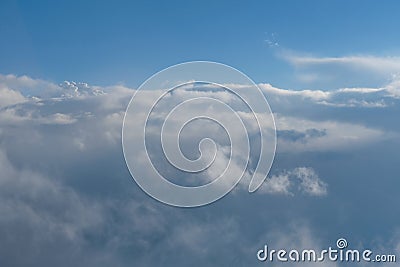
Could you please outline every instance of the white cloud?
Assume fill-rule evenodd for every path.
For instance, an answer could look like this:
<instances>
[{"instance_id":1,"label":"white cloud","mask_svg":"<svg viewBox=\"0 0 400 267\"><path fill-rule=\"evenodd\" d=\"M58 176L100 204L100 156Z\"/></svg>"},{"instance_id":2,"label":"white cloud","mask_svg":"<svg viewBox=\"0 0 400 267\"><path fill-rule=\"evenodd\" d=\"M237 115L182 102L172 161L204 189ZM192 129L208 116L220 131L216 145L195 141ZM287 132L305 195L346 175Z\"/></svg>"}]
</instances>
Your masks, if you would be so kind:
<instances>
[{"instance_id":1,"label":"white cloud","mask_svg":"<svg viewBox=\"0 0 400 267\"><path fill-rule=\"evenodd\" d=\"M34 79L25 75L21 76L18 76L11 74L6 75L0 74L0 87L6 86L11 89L19 92L25 96L40 96L47 97L52 96L61 92L61 88L57 85L51 82L39 79Z\"/></svg>"},{"instance_id":2,"label":"white cloud","mask_svg":"<svg viewBox=\"0 0 400 267\"><path fill-rule=\"evenodd\" d=\"M318 104L334 107L353 107L372 108L383 108L388 107L388 105L383 99L376 101L368 101L362 100L350 99L345 103L336 103L332 102L324 101L319 102Z\"/></svg>"},{"instance_id":3,"label":"white cloud","mask_svg":"<svg viewBox=\"0 0 400 267\"><path fill-rule=\"evenodd\" d=\"M340 88L338 89L325 91L321 90L294 90L277 88L269 84L260 84L258 85L265 93L267 97L271 100L272 104L276 103L279 109L279 105L285 103L286 105L293 104L291 101L297 101L296 105L301 105L301 102L306 103L309 101L315 104L335 107L372 108L383 108L389 106L388 102L394 98L400 96L399 84L395 80L386 86L379 88L356 87L352 88Z\"/></svg>"},{"instance_id":4,"label":"white cloud","mask_svg":"<svg viewBox=\"0 0 400 267\"><path fill-rule=\"evenodd\" d=\"M300 180L300 188L304 193L315 196L322 196L327 194L327 184L321 180L320 179L314 169L310 168L302 167L298 167L292 171L292 173L296 178Z\"/></svg>"},{"instance_id":5,"label":"white cloud","mask_svg":"<svg viewBox=\"0 0 400 267\"><path fill-rule=\"evenodd\" d=\"M54 124L52 125L61 124L59 125L66 124L71 124L77 121L71 114L67 114L59 113L58 112L44 116L38 113L33 110L23 110L18 107L14 107L6 108L0 111L0 122L4 125L9 124L7 125L28 124Z\"/></svg>"},{"instance_id":6,"label":"white cloud","mask_svg":"<svg viewBox=\"0 0 400 267\"><path fill-rule=\"evenodd\" d=\"M284 171L278 175L274 175L268 178L260 189L261 193L274 194L278 194L294 196L296 192L300 192L312 196L324 196L328 194L327 187L327 183L321 180L320 178L313 168L307 167L298 167L294 169L289 171Z\"/></svg>"},{"instance_id":7,"label":"white cloud","mask_svg":"<svg viewBox=\"0 0 400 267\"><path fill-rule=\"evenodd\" d=\"M379 129L372 128L359 124L334 121L316 121L304 119L297 117L290 117L279 114L275 114L276 123L278 134L278 152L321 151L340 151L351 150L364 145L380 142L394 137L391 134Z\"/></svg>"},{"instance_id":8,"label":"white cloud","mask_svg":"<svg viewBox=\"0 0 400 267\"><path fill-rule=\"evenodd\" d=\"M97 150L102 147L120 145L122 121L126 106L132 94L132 90L122 86L114 86L106 88L100 88L78 83L67 83L73 92L79 90L79 85L90 92L102 92L98 94L80 94L75 97L69 96L36 100L32 100L0 111L0 123L5 126L18 125L23 129L35 130L32 138L19 137L20 131L14 136L7 133L7 129L3 129L3 136L7 136L8 140L6 146L14 153L23 153L23 148L48 152L42 154L47 160L50 148L62 146L64 153L58 157L68 157L78 151L98 154ZM278 152L331 151L352 149L358 146L384 140L387 136L383 131L371 128L360 124L346 123L330 120L316 121L299 117L293 117L282 114L275 114L276 124L278 132ZM186 138L182 137L182 147L193 147L193 142L207 136L212 136L220 147L218 159L205 173L204 181L208 182L216 178L223 171L229 160L229 147L220 128L207 124L199 124L188 128ZM372 88L345 88L335 92L315 91L310 90L296 91L275 88L267 84L259 85L266 93L268 97L272 95L285 100L295 97L299 97L315 101L330 100L334 94L367 94L381 92ZM212 93L215 98L226 101L232 106L239 109L243 108L231 94L219 91L211 92L194 91L189 93L197 97L206 96ZM176 91L169 102L163 104L154 114L154 119L163 118L170 105L187 97L188 92ZM257 131L253 117L246 109L239 111L239 115L245 122L249 135L255 135ZM40 129L39 125L64 125L68 130L57 135L48 134ZM274 191L286 192L287 181L272 177ZM44 150L38 146L37 140L46 140L50 145ZM190 112L201 114L203 107L199 106L191 106ZM242 158L232 160L232 168L236 167L236 161L247 160ZM221 112L216 111L216 116L222 118L227 116ZM245 91L247 86L234 85ZM148 94L159 94L159 91L149 91ZM303 105L302 101L296 101L292 104ZM197 149L187 150L195 153ZM35 157L40 160L41 153ZM23 79L32 82L28 77ZM159 157L163 155L159 153L155 153ZM13 81L18 78L12 77ZM181 121L176 117L177 122Z\"/></svg>"},{"instance_id":9,"label":"white cloud","mask_svg":"<svg viewBox=\"0 0 400 267\"><path fill-rule=\"evenodd\" d=\"M362 94L373 93L380 92L384 90L384 88L342 88L337 90L338 93L364 93Z\"/></svg>"},{"instance_id":10,"label":"white cloud","mask_svg":"<svg viewBox=\"0 0 400 267\"><path fill-rule=\"evenodd\" d=\"M10 89L4 86L0 85L0 108L19 103L21 103L27 100L20 92Z\"/></svg>"},{"instance_id":11,"label":"white cloud","mask_svg":"<svg viewBox=\"0 0 400 267\"><path fill-rule=\"evenodd\" d=\"M395 77L392 82L385 86L385 88L388 94L393 97L396 98L400 98L400 80L399 76L395 76Z\"/></svg>"},{"instance_id":12,"label":"white cloud","mask_svg":"<svg viewBox=\"0 0 400 267\"><path fill-rule=\"evenodd\" d=\"M372 71L377 73L388 74L400 73L400 57L388 57L366 56L354 56L332 57L301 56L292 54L287 54L283 57L287 60L292 64L299 67L309 66L328 65L347 65L351 67Z\"/></svg>"},{"instance_id":13,"label":"white cloud","mask_svg":"<svg viewBox=\"0 0 400 267\"><path fill-rule=\"evenodd\" d=\"M263 186L260 189L261 192L275 194L294 195L291 191L291 186L292 186L291 182L289 178L290 174L288 171L284 173L278 175L274 175L266 179Z\"/></svg>"},{"instance_id":14,"label":"white cloud","mask_svg":"<svg viewBox=\"0 0 400 267\"><path fill-rule=\"evenodd\" d=\"M329 57L306 55L300 55L295 53L285 52L282 57L294 67L294 77L297 78L297 82L302 86L307 85L316 88L323 86L330 89L334 89L351 86L356 87L382 87L392 79L397 77L400 73L400 57L393 56L389 57L380 56L364 55Z\"/></svg>"},{"instance_id":15,"label":"white cloud","mask_svg":"<svg viewBox=\"0 0 400 267\"><path fill-rule=\"evenodd\" d=\"M329 91L315 90L297 90L299 91L291 90L287 90L274 87L272 85L268 84L259 84L258 86L262 89L268 94L266 95L271 94L286 97L295 96L299 96L304 98L308 98L316 101L329 99L333 93Z\"/></svg>"},{"instance_id":16,"label":"white cloud","mask_svg":"<svg viewBox=\"0 0 400 267\"><path fill-rule=\"evenodd\" d=\"M8 88L8 90L16 91L22 96L31 98L33 97L41 99L42 98L46 99L50 98L69 97L74 97L95 96L104 94L104 91L117 90L121 92L124 87L119 85L115 86L107 87L93 86L83 82L65 81L59 84L56 84L52 82L40 79L35 79L25 75L21 76L18 76L11 74L6 75L0 74L0 90L3 88ZM1 90L0 93L4 93Z\"/></svg>"}]
</instances>

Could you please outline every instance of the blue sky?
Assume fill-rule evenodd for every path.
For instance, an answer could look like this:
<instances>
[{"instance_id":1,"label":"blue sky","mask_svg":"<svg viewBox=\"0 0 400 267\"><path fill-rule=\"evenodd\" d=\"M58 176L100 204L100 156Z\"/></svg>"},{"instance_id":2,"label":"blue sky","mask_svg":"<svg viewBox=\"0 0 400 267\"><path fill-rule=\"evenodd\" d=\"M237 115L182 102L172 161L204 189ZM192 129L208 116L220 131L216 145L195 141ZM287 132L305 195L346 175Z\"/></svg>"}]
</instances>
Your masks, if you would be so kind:
<instances>
[{"instance_id":1,"label":"blue sky","mask_svg":"<svg viewBox=\"0 0 400 267\"><path fill-rule=\"evenodd\" d=\"M142 1L111 2L105 1L5 1L0 4L0 266L266 266L286 266L278 263L258 263L255 252L266 244L276 248L326 248L335 244L338 238L345 237L352 248L371 248L377 253L400 253L399 174L400 127L398 123L400 108L400 41L398 12L400 5L397 1L257 1L251 3L226 1L171 1L159 3ZM204 207L189 209L175 208L158 202L144 193L132 179L124 160L121 142L122 121L129 101L141 83L158 71L175 64L194 60L218 61L235 67L253 79L269 102L276 122L277 138L276 156L268 179L254 195L247 192L248 181L240 182L235 190L220 200ZM210 135L220 147L227 149L225 137L209 125L199 125L182 140L183 151L196 153L194 141ZM186 176L167 165L154 138L152 155L156 166L180 183ZM190 93L203 94L240 106L226 91L200 90L178 92L173 100L180 101ZM155 88L144 93L143 105L162 90ZM198 175L202 182L213 179L215 168ZM167 102L155 111L156 119L172 102ZM349 266L344 264L326 262L310 266ZM250 89L242 84L230 84L242 90ZM222 150L221 160L225 160L227 150ZM355 266L385 266L380 263ZM191 111L196 112L204 108L193 106ZM257 138L253 134L251 140L257 147ZM153 127L160 126L155 118Z\"/></svg>"},{"instance_id":2,"label":"blue sky","mask_svg":"<svg viewBox=\"0 0 400 267\"><path fill-rule=\"evenodd\" d=\"M132 1L116 2L111 5L106 1L89 2L75 1L42 1L38 3L30 1L2 1L0 11L1 18L0 71L4 73L24 74L54 81L74 79L102 85L121 83L136 87L151 74L173 64L194 60L210 60L225 63L241 69L257 82L269 82L282 87L300 87L293 80L293 69L279 57L284 50L320 56L374 55L379 56L390 56L398 54L400 38L396 33L399 26L397 10L399 4L395 1L388 1L384 4L373 1L304 1L300 2L286 1L224 2L206 1L191 3L185 1L161 2ZM271 48L266 40L279 42L279 47Z\"/></svg>"}]
</instances>

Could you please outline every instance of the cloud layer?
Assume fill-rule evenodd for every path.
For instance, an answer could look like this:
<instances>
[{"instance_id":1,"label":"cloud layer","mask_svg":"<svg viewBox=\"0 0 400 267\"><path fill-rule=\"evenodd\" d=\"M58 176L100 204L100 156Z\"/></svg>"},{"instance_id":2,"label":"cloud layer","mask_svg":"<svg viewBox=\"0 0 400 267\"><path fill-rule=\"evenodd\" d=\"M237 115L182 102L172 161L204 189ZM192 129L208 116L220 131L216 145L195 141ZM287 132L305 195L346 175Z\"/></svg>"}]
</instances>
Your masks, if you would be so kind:
<instances>
[{"instance_id":1,"label":"cloud layer","mask_svg":"<svg viewBox=\"0 0 400 267\"><path fill-rule=\"evenodd\" d=\"M299 91L276 88L267 84L260 84L274 111L278 135L277 156L269 178L255 194L247 194L248 175L234 192L216 203L203 208L187 210L175 209L156 202L144 193L133 183L125 165L121 149L121 127L125 109L134 90L123 86L100 87L76 82L64 82L59 85L25 76L0 75L0 205L1 219L0 266L41 266L45 264L61 266L131 266L182 265L205 266L212 259L216 266L258 265L255 252L267 242L277 246L302 248L312 247L334 241L342 234L337 228L343 229L356 240L367 233L379 236L380 229L357 227L358 217L367 221L377 220L375 215L357 213L352 195L356 192L366 202L374 190L390 187L385 200L398 201L396 195L390 193L396 186L396 180L389 174L374 174L372 166L366 166L362 154L377 160L375 164L395 169L389 160L396 159L396 151L389 157L380 157L396 144L398 129L391 118L395 117L398 104L396 85L379 88L345 88L334 91L314 90ZM181 144L189 157L196 157L192 142L211 134L220 146L221 162L199 177L204 182L214 178L223 168L229 154L228 143L218 127L205 123L187 129ZM215 90L216 97L235 105L235 100L228 94ZM250 135L254 126L246 111L242 110L239 115L246 119ZM371 110L385 114L377 121L366 116ZM347 164L366 167L365 172L355 173ZM394 216L384 222L388 229L394 229ZM383 209L375 209L377 216L388 213ZM170 172L171 179L185 179ZM376 202L384 207L383 198L377 198ZM393 241L389 247L394 249L399 244ZM375 183L375 176L380 176L380 184ZM200 96L210 92L194 92ZM385 103L380 106L365 103ZM158 167L164 168L160 159ZM196 181L185 181L192 185Z\"/></svg>"}]
</instances>

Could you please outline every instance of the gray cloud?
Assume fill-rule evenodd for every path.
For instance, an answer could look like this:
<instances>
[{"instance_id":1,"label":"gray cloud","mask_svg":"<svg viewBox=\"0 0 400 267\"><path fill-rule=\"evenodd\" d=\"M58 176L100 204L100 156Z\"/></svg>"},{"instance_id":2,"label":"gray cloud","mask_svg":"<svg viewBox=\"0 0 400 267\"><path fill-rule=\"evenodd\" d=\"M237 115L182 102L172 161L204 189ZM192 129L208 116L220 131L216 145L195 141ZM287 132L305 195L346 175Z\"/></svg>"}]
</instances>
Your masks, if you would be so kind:
<instances>
[{"instance_id":1,"label":"gray cloud","mask_svg":"<svg viewBox=\"0 0 400 267\"><path fill-rule=\"evenodd\" d=\"M332 153L353 153L352 150L395 140L372 121L361 123L356 117L338 121L317 102L323 100L332 101L332 96L321 91L318 96L306 97L297 93L265 90L275 114L279 134L278 155L272 175L257 193L248 198L247 191L248 181L244 180L236 191L214 204L203 208L187 210L176 209L157 203L140 190L132 181L124 163L121 150L121 130L124 111L134 90L121 86L99 87L76 83L60 86L45 81L11 75L3 78L4 95L15 95L3 103L0 112L0 205L1 219L0 266L44 265L71 266L174 266L181 265L204 266L212 259L216 266L257 266L255 252L266 242L279 246L318 247L332 239L326 232L336 230L337 225L350 227L341 222L343 209L336 207L341 191L337 181L322 159L307 161L310 152L325 155ZM187 131L187 136L199 138L206 134L213 134L222 149L221 164L228 156L226 141L218 128L208 124L200 124ZM367 96L379 101L381 91L359 89L345 89L340 95L363 99ZM291 112L292 108L310 108L315 113L322 113L320 118L307 117L307 113ZM313 213L330 208L327 220L313 218ZM245 109L239 115L246 119L251 135L255 127ZM234 98L221 92L214 92L219 97L235 105ZM188 155L193 152L192 139L183 140ZM209 179L223 167L216 166L202 178ZM317 201L311 196L326 196ZM193 92L204 96L210 92ZM329 160L328 166L336 165ZM305 95L314 95L312 90ZM300 223L303 219L310 223ZM331 107L336 110L342 107Z\"/></svg>"},{"instance_id":2,"label":"gray cloud","mask_svg":"<svg viewBox=\"0 0 400 267\"><path fill-rule=\"evenodd\" d=\"M0 219L0 228L2 239L0 245L0 264L6 266L39 266L40 262L62 266L69 266L68 261L62 260L67 253L72 257L68 260L77 263L86 257L81 253L88 253L88 257L93 259L94 255L90 255L92 252L86 250L87 242L83 236L97 231L98 227L104 223L102 208L62 184L39 173L21 169L16 169L9 161L4 152L0 150L0 168L2 172L0 179L0 211L2 215ZM83 262L81 266L86 266Z\"/></svg>"}]
</instances>

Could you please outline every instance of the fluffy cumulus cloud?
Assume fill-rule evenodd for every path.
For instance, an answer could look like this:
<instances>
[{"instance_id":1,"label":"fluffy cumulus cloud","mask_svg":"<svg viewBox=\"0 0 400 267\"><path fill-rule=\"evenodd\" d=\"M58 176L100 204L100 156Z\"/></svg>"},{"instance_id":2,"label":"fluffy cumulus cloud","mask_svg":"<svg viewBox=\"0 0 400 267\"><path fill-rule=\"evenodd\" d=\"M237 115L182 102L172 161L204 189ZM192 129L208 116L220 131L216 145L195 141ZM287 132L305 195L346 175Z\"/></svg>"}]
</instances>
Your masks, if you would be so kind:
<instances>
[{"instance_id":1,"label":"fluffy cumulus cloud","mask_svg":"<svg viewBox=\"0 0 400 267\"><path fill-rule=\"evenodd\" d=\"M0 88L0 95L2 96L0 102L0 107L8 106L26 101L25 97L19 92L8 88L8 87L3 86L1 87Z\"/></svg>"},{"instance_id":2,"label":"fluffy cumulus cloud","mask_svg":"<svg viewBox=\"0 0 400 267\"><path fill-rule=\"evenodd\" d=\"M314 169L307 167L299 167L289 171L285 171L278 175L274 175L268 179L266 181L261 191L267 193L275 194L294 195L296 191L303 193L307 195L316 196L323 196L327 194L327 184L319 178L318 174L316 173Z\"/></svg>"},{"instance_id":3,"label":"fluffy cumulus cloud","mask_svg":"<svg viewBox=\"0 0 400 267\"><path fill-rule=\"evenodd\" d=\"M391 123L383 121L379 124L349 116L337 116L337 112L349 108L362 116L371 109L390 110L398 104L394 88L348 88L335 91L296 91L276 88L265 84L260 85L268 99L274 112L278 138L277 157L270 176L258 191L250 197L247 192L248 182L257 161L258 138L253 116L230 94L219 91L191 91L190 95L214 97L229 104L239 111L252 142L250 149L250 161L243 181L234 193L212 205L196 209L177 209L161 204L147 196L132 181L124 161L121 145L121 130L125 110L134 90L123 86L100 87L77 82L63 82L58 84L25 76L0 75L0 233L0 266L41 266L45 265L70 266L172 266L183 265L204 266L212 260L216 266L257 265L255 253L263 243L270 241L280 246L298 245L299 247L316 246L331 238L322 236L326 230L318 227L319 223L307 223L297 227L292 224L295 219L308 220L304 214L312 214L319 209L322 201L329 204L330 197L341 194L329 170L332 158L338 153L351 155L352 151L397 141L396 129ZM169 165L158 145L160 124L172 102L167 101L159 106L152 115L148 133L150 154L160 172L173 180L191 185L212 181L225 169L230 157L229 139L221 127L208 121L198 121L182 129L181 145L183 154L192 160L199 157L198 143L207 136L216 141L218 152L215 164L191 180ZM248 158L239 153L231 160L234 168ZM189 96L187 91L179 91L171 97L179 102ZM308 161L310 157L326 157L328 162L312 160ZM213 147L204 147L204 154L213 155ZM338 216L341 212L332 203L331 212ZM201 112L203 107L194 105L190 112ZM385 101L383 106L365 105ZM179 117L174 118L170 122L179 123ZM222 112L216 112L221 118L226 115ZM353 105L349 105L349 98L354 99ZM284 222L277 227L276 220ZM147 94L159 94L157 90ZM281 213L281 207L288 210Z\"/></svg>"}]
</instances>

